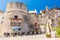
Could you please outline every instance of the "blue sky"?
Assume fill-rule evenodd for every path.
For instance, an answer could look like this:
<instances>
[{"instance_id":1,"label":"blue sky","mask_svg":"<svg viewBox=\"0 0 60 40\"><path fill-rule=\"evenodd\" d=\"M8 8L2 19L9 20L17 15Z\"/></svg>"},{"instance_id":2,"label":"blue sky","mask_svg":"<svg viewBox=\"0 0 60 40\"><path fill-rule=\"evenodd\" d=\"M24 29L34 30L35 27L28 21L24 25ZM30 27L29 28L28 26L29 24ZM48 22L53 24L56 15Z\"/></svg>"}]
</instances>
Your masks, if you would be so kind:
<instances>
[{"instance_id":1,"label":"blue sky","mask_svg":"<svg viewBox=\"0 0 60 40\"><path fill-rule=\"evenodd\" d=\"M55 7L53 6L57 5L55 6L60 8L60 0L0 0L0 10L6 11L6 7L7 3L12 2L22 2L27 5L27 9L30 10L31 10L37 9L38 13L40 10L45 10L45 7L48 6L50 8Z\"/></svg>"}]
</instances>

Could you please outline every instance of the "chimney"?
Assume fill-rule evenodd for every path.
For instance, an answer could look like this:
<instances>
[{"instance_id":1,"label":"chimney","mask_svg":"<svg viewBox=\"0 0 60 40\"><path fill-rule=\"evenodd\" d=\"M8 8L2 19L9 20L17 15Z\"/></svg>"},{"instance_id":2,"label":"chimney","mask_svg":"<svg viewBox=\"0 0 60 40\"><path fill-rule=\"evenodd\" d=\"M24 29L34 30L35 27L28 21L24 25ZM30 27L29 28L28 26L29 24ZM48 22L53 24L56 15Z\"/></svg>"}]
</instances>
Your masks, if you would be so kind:
<instances>
[{"instance_id":1,"label":"chimney","mask_svg":"<svg viewBox=\"0 0 60 40\"><path fill-rule=\"evenodd\" d=\"M37 10L35 9L36 14L37 12Z\"/></svg>"},{"instance_id":2,"label":"chimney","mask_svg":"<svg viewBox=\"0 0 60 40\"><path fill-rule=\"evenodd\" d=\"M46 10L48 13L48 6L46 6Z\"/></svg>"},{"instance_id":3,"label":"chimney","mask_svg":"<svg viewBox=\"0 0 60 40\"><path fill-rule=\"evenodd\" d=\"M42 10L39 12L42 13Z\"/></svg>"}]
</instances>

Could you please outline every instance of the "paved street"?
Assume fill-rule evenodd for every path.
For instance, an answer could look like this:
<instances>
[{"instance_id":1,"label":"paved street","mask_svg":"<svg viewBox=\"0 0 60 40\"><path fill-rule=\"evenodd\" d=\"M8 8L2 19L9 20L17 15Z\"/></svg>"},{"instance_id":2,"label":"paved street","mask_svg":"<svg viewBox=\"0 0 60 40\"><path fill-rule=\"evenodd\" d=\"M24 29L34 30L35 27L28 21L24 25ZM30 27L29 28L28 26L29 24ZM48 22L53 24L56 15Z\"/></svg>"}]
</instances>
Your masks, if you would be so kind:
<instances>
[{"instance_id":1,"label":"paved street","mask_svg":"<svg viewBox=\"0 0 60 40\"><path fill-rule=\"evenodd\" d=\"M31 35L33 36L29 35L31 36L23 36L11 37L0 37L0 40L60 40L60 38L47 38L43 35Z\"/></svg>"}]
</instances>

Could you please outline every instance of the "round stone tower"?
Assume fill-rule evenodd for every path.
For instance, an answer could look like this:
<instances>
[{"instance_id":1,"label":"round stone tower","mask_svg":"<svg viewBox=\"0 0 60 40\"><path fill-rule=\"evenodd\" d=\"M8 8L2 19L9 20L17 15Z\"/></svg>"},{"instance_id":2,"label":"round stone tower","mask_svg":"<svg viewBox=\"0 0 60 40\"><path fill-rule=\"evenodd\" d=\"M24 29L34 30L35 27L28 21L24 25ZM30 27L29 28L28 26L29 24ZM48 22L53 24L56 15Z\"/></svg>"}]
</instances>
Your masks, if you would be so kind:
<instances>
[{"instance_id":1,"label":"round stone tower","mask_svg":"<svg viewBox=\"0 0 60 40\"><path fill-rule=\"evenodd\" d=\"M26 34L29 30L28 25L29 27L27 20L27 18L28 12L25 4L18 2L10 2L12 3L8 3L7 6L5 19L4 23L3 27L4 25L4 30L3 28L4 32L3 30L3 35L8 36L9 34L9 36L13 34L14 36L14 34L19 35L17 34L25 33Z\"/></svg>"}]
</instances>

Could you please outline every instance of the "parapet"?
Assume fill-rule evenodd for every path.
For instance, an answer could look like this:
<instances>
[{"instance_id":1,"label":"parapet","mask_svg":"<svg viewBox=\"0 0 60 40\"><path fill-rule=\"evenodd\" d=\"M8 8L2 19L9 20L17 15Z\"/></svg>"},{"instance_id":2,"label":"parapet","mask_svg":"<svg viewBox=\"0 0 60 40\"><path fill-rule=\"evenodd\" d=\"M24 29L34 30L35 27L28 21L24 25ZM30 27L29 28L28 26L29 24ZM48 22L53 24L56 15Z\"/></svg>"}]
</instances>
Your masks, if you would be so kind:
<instances>
[{"instance_id":1,"label":"parapet","mask_svg":"<svg viewBox=\"0 0 60 40\"><path fill-rule=\"evenodd\" d=\"M18 2L12 2L7 4L7 7L6 11L10 11L19 10L23 10L21 11L26 10L27 10L26 5L24 3Z\"/></svg>"}]
</instances>

